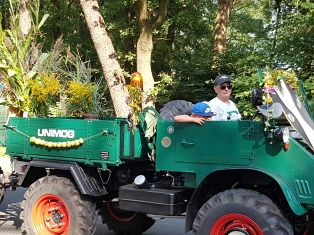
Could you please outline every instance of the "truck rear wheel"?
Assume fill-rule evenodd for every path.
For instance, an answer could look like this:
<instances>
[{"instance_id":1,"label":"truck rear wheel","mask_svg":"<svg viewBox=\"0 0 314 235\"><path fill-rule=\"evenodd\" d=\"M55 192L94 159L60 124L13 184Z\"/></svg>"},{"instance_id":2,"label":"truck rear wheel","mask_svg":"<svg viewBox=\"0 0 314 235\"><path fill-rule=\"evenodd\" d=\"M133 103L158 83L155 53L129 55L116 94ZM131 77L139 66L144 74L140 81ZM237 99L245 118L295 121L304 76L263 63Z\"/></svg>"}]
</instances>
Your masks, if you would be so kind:
<instances>
[{"instance_id":1,"label":"truck rear wheel","mask_svg":"<svg viewBox=\"0 0 314 235\"><path fill-rule=\"evenodd\" d=\"M22 211L20 217L23 221L22 227L22 231L32 235L36 234L45 235L55 235L78 234L82 234L86 235L93 234L96 228L97 217L96 208L96 204L89 200L79 193L70 179L62 177L52 176L48 176L39 179L30 186L28 190L24 195L24 199L22 203Z\"/></svg>"},{"instance_id":2,"label":"truck rear wheel","mask_svg":"<svg viewBox=\"0 0 314 235\"><path fill-rule=\"evenodd\" d=\"M219 193L208 200L200 209L193 223L193 233L196 235L210 234L221 235L293 235L293 231L291 226L287 219L282 214L275 204L267 197L252 190L238 189L232 189Z\"/></svg>"},{"instance_id":3,"label":"truck rear wheel","mask_svg":"<svg viewBox=\"0 0 314 235\"><path fill-rule=\"evenodd\" d=\"M155 221L150 218L146 216L146 214L121 210L118 207L118 202L107 202L101 207L100 212L102 219L102 223L107 224L108 230L112 230L118 235L137 235L141 234L150 228L155 222Z\"/></svg>"}]
</instances>

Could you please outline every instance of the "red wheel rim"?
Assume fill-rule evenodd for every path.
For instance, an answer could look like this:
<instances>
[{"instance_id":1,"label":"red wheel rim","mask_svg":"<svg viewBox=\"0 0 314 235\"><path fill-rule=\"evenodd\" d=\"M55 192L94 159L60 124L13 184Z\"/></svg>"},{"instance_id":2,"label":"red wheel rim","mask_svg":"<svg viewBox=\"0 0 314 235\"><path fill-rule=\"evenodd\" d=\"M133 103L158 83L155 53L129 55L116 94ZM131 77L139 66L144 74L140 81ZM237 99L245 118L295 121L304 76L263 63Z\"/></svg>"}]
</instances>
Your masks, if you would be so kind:
<instances>
[{"instance_id":1,"label":"red wheel rim","mask_svg":"<svg viewBox=\"0 0 314 235\"><path fill-rule=\"evenodd\" d=\"M311 223L307 223L309 224L306 226L306 229L303 233L303 235L308 235L308 233L312 225ZM306 216L307 221L310 221L311 220L309 212Z\"/></svg>"},{"instance_id":2,"label":"red wheel rim","mask_svg":"<svg viewBox=\"0 0 314 235\"><path fill-rule=\"evenodd\" d=\"M114 209L117 203L113 202L108 202L107 205L108 210L111 215L117 220L122 222L126 222L131 221L135 216L136 218L137 213L135 212L131 212L123 211L120 212Z\"/></svg>"},{"instance_id":3,"label":"red wheel rim","mask_svg":"<svg viewBox=\"0 0 314 235\"><path fill-rule=\"evenodd\" d=\"M212 235L227 235L235 229L238 231L243 231L243 234L258 235L263 235L263 233L259 226L251 219L249 217L239 214L229 214L221 217L216 221L215 222L209 234Z\"/></svg>"},{"instance_id":4,"label":"red wheel rim","mask_svg":"<svg viewBox=\"0 0 314 235\"><path fill-rule=\"evenodd\" d=\"M39 198L35 204L32 211L32 217L34 228L38 234L43 235L66 235L68 231L70 220L70 215L65 203L60 198L56 196L51 194L47 194Z\"/></svg>"}]
</instances>

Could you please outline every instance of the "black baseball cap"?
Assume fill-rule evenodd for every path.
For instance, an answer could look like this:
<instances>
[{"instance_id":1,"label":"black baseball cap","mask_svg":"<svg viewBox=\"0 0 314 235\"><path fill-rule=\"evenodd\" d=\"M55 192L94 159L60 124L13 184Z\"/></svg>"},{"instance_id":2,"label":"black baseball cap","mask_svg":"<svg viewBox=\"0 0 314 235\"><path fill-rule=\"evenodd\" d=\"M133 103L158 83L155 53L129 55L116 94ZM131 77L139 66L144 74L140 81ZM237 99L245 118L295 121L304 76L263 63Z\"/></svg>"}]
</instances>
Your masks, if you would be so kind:
<instances>
[{"instance_id":1,"label":"black baseball cap","mask_svg":"<svg viewBox=\"0 0 314 235\"><path fill-rule=\"evenodd\" d=\"M231 80L229 75L223 74L222 75L218 75L215 80L214 85L216 85L214 86L219 85L223 83L227 82L231 83Z\"/></svg>"}]
</instances>

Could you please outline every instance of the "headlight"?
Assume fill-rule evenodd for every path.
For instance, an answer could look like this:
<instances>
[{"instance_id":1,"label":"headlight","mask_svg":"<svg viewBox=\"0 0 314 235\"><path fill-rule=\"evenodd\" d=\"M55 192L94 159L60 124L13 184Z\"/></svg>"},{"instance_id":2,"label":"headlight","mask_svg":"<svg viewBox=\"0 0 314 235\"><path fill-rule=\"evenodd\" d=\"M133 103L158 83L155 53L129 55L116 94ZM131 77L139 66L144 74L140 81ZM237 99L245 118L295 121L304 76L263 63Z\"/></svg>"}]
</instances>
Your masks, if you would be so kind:
<instances>
[{"instance_id":1,"label":"headlight","mask_svg":"<svg viewBox=\"0 0 314 235\"><path fill-rule=\"evenodd\" d=\"M277 127L274 131L274 138L279 141L285 142L289 142L289 129L286 127Z\"/></svg>"},{"instance_id":2,"label":"headlight","mask_svg":"<svg viewBox=\"0 0 314 235\"><path fill-rule=\"evenodd\" d=\"M279 127L274 130L274 137L276 140L281 141L284 143L284 150L286 151L290 148L289 135L289 131L288 127Z\"/></svg>"}]
</instances>

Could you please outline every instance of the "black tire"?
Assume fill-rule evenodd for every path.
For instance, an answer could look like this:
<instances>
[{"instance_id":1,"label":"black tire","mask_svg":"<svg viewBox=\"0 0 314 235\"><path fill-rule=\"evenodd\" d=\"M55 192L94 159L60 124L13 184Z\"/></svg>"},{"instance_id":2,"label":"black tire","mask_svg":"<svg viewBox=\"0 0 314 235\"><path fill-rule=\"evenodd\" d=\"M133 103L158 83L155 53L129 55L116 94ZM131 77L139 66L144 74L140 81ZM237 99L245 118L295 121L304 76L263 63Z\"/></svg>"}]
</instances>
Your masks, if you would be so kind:
<instances>
[{"instance_id":1,"label":"black tire","mask_svg":"<svg viewBox=\"0 0 314 235\"><path fill-rule=\"evenodd\" d=\"M306 227L305 231L301 234L304 235L313 235L314 233L314 212L312 211L310 212L308 212L306 216L306 221L309 222Z\"/></svg>"},{"instance_id":2,"label":"black tire","mask_svg":"<svg viewBox=\"0 0 314 235\"><path fill-rule=\"evenodd\" d=\"M79 235L77 234L92 235L95 231L98 214L96 212L96 204L89 200L79 193L72 181L67 178L55 176L46 176L35 181L24 195L24 199L22 203L22 211L19 217L23 220L22 228L22 232L32 235L39 234Z\"/></svg>"},{"instance_id":3,"label":"black tire","mask_svg":"<svg viewBox=\"0 0 314 235\"><path fill-rule=\"evenodd\" d=\"M1 204L5 196L5 188L4 187L0 189L0 204Z\"/></svg>"},{"instance_id":4,"label":"black tire","mask_svg":"<svg viewBox=\"0 0 314 235\"><path fill-rule=\"evenodd\" d=\"M314 219L314 212L309 212L303 215L299 216L296 215L292 212L290 212L287 216L291 224L293 229L294 235L313 235L314 233L314 223L313 225Z\"/></svg>"},{"instance_id":5,"label":"black tire","mask_svg":"<svg viewBox=\"0 0 314 235\"><path fill-rule=\"evenodd\" d=\"M102 222L107 225L108 229L114 231L118 235L140 235L151 227L155 222L155 221L150 218L146 216L146 214L121 210L118 207L118 202L107 202L101 207L100 212L102 218Z\"/></svg>"},{"instance_id":6,"label":"black tire","mask_svg":"<svg viewBox=\"0 0 314 235\"><path fill-rule=\"evenodd\" d=\"M175 115L191 115L191 110L193 106L193 105L191 102L183 100L172 100L174 101L170 101L163 105L159 112L162 118L166 120L173 120Z\"/></svg>"},{"instance_id":7,"label":"black tire","mask_svg":"<svg viewBox=\"0 0 314 235\"><path fill-rule=\"evenodd\" d=\"M219 193L208 200L200 209L193 223L193 235L215 234L220 235L234 234L249 235L253 234L262 235L293 235L293 231L291 226L287 219L282 214L275 204L267 197L252 190L240 189L232 189Z\"/></svg>"}]
</instances>

